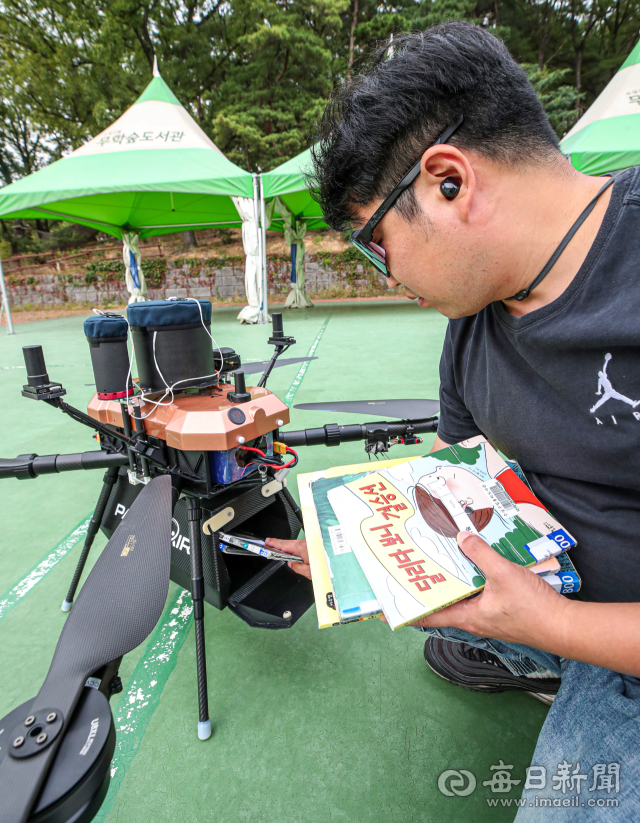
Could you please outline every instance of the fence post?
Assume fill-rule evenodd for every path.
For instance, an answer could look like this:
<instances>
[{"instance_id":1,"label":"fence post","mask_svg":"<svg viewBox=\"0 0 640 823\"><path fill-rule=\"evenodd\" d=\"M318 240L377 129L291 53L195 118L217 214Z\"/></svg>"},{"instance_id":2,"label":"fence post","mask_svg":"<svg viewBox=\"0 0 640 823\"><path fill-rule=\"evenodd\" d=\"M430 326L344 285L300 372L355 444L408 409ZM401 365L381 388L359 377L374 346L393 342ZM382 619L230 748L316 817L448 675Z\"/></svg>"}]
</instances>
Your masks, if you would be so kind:
<instances>
[{"instance_id":1,"label":"fence post","mask_svg":"<svg viewBox=\"0 0 640 823\"><path fill-rule=\"evenodd\" d=\"M6 309L8 327L7 334L15 334L13 327L10 309L4 278L1 259L0 261L0 287L2 306L0 306L0 318L1 320L2 309Z\"/></svg>"}]
</instances>

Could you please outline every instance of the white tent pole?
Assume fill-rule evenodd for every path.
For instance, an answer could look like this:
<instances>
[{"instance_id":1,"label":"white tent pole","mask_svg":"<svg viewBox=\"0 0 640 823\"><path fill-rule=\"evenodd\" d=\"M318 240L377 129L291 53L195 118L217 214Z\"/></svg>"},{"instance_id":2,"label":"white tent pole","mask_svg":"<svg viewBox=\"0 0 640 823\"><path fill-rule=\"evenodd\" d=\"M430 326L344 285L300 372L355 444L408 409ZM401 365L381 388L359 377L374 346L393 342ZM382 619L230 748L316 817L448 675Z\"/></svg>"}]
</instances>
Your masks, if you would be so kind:
<instances>
[{"instance_id":1,"label":"white tent pole","mask_svg":"<svg viewBox=\"0 0 640 823\"><path fill-rule=\"evenodd\" d=\"M0 288L2 301L2 305L6 311L8 328L7 334L15 334L13 327L11 314L5 283L1 260L0 261Z\"/></svg>"},{"instance_id":2,"label":"white tent pole","mask_svg":"<svg viewBox=\"0 0 640 823\"><path fill-rule=\"evenodd\" d=\"M258 252L259 262L257 283L258 301L260 314L255 322L261 323L263 300L262 253L262 235L260 227L260 204L259 183L257 174L253 174L253 186L254 196L253 200L254 210L254 216L258 242Z\"/></svg>"},{"instance_id":3,"label":"white tent pole","mask_svg":"<svg viewBox=\"0 0 640 823\"><path fill-rule=\"evenodd\" d=\"M260 199L261 221L262 249L262 281L263 299L262 304L263 310L261 322L264 324L269 322L268 311L268 289L267 266L266 243L266 220L264 194L262 182L262 177L260 174Z\"/></svg>"}]
</instances>

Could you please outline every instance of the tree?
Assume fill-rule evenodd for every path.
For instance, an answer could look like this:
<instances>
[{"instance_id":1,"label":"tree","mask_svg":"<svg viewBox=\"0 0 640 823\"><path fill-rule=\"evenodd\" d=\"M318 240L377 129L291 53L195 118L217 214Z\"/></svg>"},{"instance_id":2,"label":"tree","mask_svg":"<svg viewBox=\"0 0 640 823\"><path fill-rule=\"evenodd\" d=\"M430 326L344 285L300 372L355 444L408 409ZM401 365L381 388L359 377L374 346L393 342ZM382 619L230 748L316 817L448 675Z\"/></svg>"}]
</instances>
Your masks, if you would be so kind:
<instances>
[{"instance_id":1,"label":"tree","mask_svg":"<svg viewBox=\"0 0 640 823\"><path fill-rule=\"evenodd\" d=\"M392 34L424 28L444 20L466 20L486 28L504 39L518 61L525 64L557 132L561 134L606 85L636 43L640 29L640 0L396 0L201 0L0 0L0 181L6 184L43 166L100 132L129 107L149 82L155 54L163 76L183 104L229 158L250 171L268 170L302 151L332 89L360 71L371 48Z\"/></svg>"},{"instance_id":2,"label":"tree","mask_svg":"<svg viewBox=\"0 0 640 823\"><path fill-rule=\"evenodd\" d=\"M253 172L274 167L307 148L307 137L324 106L333 83L332 64L344 34L341 15L348 7L349 0L298 0L279 4L264 2L261 8L265 23L239 39L236 49L237 58L226 67L225 78L213 100L216 113L213 119L214 139L221 149L235 162Z\"/></svg>"}]
</instances>

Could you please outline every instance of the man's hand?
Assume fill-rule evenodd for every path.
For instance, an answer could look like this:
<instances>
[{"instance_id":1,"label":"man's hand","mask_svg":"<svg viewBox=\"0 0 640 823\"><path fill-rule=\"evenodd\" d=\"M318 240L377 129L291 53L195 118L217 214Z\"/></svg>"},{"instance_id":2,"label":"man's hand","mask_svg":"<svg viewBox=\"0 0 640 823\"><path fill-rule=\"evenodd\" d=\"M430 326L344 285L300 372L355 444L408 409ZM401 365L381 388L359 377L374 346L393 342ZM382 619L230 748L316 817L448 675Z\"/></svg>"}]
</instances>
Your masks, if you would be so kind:
<instances>
[{"instance_id":1,"label":"man's hand","mask_svg":"<svg viewBox=\"0 0 640 823\"><path fill-rule=\"evenodd\" d=\"M297 573L311 580L311 574L307 549L306 540L281 540L273 538L266 538L265 543L268 548L295 555L303 558L303 563L288 562L288 566Z\"/></svg>"},{"instance_id":2,"label":"man's hand","mask_svg":"<svg viewBox=\"0 0 640 823\"><path fill-rule=\"evenodd\" d=\"M467 558L485 573L486 579L485 588L478 596L461 601L416 621L413 625L431 628L442 627L453 627L465 630L477 636L493 638L508 642L528 645L547 650L550 643L554 646L558 636L558 630L563 624L562 615L570 601L560 595L548 584L531 571L504 558L479 537L462 531L458 536L458 545Z\"/></svg>"}]
</instances>

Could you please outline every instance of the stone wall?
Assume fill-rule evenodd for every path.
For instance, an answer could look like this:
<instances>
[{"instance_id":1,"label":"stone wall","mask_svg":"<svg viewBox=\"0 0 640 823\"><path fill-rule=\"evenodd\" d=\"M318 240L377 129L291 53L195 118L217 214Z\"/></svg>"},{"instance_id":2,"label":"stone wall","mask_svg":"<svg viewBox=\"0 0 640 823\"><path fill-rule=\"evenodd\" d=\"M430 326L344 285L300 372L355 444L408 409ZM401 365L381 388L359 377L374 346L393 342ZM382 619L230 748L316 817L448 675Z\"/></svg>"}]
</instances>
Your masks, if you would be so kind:
<instances>
[{"instance_id":1,"label":"stone wall","mask_svg":"<svg viewBox=\"0 0 640 823\"><path fill-rule=\"evenodd\" d=\"M34 276L6 275L6 280L10 306L52 306L70 303L97 306L127 303L128 294L124 285L123 265L114 261L105 261L101 270L100 262L88 265L85 271L75 274L52 273ZM172 297L194 297L219 302L245 303L244 278L244 262L243 258L215 259L188 258L181 260L153 261L155 265L147 271L143 260L143 269L147 278L149 299L160 299ZM368 296L383 294L388 291L383 278L369 266L363 266L348 253L331 255L307 255L305 263L306 289L312 297ZM269 301L283 302L290 289L290 262L286 256L274 256L267 259Z\"/></svg>"}]
</instances>

